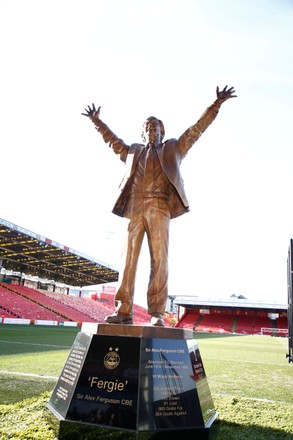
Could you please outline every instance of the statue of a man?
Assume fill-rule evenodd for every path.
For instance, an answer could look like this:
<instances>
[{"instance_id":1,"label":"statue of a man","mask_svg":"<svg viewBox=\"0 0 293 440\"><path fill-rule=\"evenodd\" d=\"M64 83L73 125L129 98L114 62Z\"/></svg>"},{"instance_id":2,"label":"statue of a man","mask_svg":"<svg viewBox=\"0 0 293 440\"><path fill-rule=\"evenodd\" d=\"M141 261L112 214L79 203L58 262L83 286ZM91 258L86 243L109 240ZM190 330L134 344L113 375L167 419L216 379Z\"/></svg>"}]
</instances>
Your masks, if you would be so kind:
<instances>
[{"instance_id":1,"label":"statue of a man","mask_svg":"<svg viewBox=\"0 0 293 440\"><path fill-rule=\"evenodd\" d=\"M105 318L105 322L117 324L133 324L133 304L136 269L144 235L147 234L151 265L147 296L148 312L151 317L151 324L155 326L164 326L163 315L165 311L168 293L168 260L169 226L170 220L187 212L189 208L179 167L182 160L193 145L216 117L221 106L226 100L236 97L234 88L226 86L221 92L217 86L217 98L196 123L185 131L177 140L173 138L163 142L165 132L163 123L155 117L148 117L143 126L143 143L138 143L127 145L112 132L109 128L100 118L100 106L97 111L94 104L88 106L82 114L90 118L105 141L126 165L126 173L120 185L120 194L115 204L112 212L117 215L128 219L128 236L124 256L124 265L120 272L120 284L115 297L115 312Z\"/></svg>"}]
</instances>

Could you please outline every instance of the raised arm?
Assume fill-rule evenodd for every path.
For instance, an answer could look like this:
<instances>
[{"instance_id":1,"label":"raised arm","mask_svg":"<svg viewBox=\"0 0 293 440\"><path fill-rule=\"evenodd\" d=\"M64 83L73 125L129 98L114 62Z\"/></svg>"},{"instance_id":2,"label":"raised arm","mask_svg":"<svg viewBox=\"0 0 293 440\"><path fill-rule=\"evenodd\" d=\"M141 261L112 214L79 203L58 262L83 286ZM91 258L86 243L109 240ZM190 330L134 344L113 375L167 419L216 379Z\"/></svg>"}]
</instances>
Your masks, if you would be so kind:
<instances>
[{"instance_id":1,"label":"raised arm","mask_svg":"<svg viewBox=\"0 0 293 440\"><path fill-rule=\"evenodd\" d=\"M188 151L198 139L201 135L208 127L212 123L216 117L222 104L228 99L237 97L234 88L232 87L228 89L228 86L224 86L226 87L220 91L218 86L216 92L217 97L213 104L209 106L197 122L183 133L178 140L182 155L183 158L186 155Z\"/></svg>"},{"instance_id":2,"label":"raised arm","mask_svg":"<svg viewBox=\"0 0 293 440\"><path fill-rule=\"evenodd\" d=\"M89 104L85 111L87 113L81 113L90 119L94 124L98 132L102 135L103 139L116 154L120 155L120 159L125 162L129 147L123 142L123 140L118 138L111 130L100 118L100 113L101 107L95 108L95 104L92 104L92 108Z\"/></svg>"}]
</instances>

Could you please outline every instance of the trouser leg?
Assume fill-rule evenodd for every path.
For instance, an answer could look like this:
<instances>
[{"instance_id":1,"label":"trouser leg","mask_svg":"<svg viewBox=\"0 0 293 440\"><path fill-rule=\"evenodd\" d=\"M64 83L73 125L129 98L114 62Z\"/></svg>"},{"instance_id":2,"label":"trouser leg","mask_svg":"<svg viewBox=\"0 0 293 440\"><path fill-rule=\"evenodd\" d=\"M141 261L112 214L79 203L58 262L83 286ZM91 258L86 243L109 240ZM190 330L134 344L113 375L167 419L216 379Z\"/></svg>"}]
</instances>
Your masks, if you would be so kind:
<instances>
[{"instance_id":1,"label":"trouser leg","mask_svg":"<svg viewBox=\"0 0 293 440\"><path fill-rule=\"evenodd\" d=\"M138 260L142 244L145 231L141 215L136 215L133 213L132 217L129 221L128 226L128 235L123 253L123 264L121 270L121 280L120 285L115 297L115 302L116 312L122 313L126 315L132 316L135 280Z\"/></svg>"},{"instance_id":2,"label":"trouser leg","mask_svg":"<svg viewBox=\"0 0 293 440\"><path fill-rule=\"evenodd\" d=\"M148 311L151 315L155 313L164 314L166 307L168 292L168 259L169 237L170 214L167 204L168 203L163 200L158 199L153 201L149 208L145 213L145 225L148 239L151 261L151 268L147 295Z\"/></svg>"}]
</instances>

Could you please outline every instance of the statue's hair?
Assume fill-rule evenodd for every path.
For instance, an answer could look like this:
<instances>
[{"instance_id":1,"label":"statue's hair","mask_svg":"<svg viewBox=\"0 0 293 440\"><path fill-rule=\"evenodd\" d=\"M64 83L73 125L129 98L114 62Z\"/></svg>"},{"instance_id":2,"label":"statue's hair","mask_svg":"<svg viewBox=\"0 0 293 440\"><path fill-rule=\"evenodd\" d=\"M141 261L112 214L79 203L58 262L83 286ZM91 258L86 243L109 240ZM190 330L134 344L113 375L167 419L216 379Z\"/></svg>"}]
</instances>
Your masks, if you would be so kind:
<instances>
[{"instance_id":1,"label":"statue's hair","mask_svg":"<svg viewBox=\"0 0 293 440\"><path fill-rule=\"evenodd\" d=\"M157 118L153 116L151 116L147 118L143 125L142 136L142 138L144 142L146 141L145 137L144 128L147 120L154 119L158 121L160 126L161 138L160 136L160 141L161 143L165 135L165 129L162 121Z\"/></svg>"}]
</instances>

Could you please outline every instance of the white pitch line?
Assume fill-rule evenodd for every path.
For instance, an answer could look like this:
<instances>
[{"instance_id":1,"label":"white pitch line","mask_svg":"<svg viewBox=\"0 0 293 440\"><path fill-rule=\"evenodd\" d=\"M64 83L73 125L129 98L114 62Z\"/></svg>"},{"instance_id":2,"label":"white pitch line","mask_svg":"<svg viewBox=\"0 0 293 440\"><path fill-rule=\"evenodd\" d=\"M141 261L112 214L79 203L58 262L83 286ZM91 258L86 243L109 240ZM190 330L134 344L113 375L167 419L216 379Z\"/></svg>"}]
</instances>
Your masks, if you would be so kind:
<instances>
[{"instance_id":1,"label":"white pitch line","mask_svg":"<svg viewBox=\"0 0 293 440\"><path fill-rule=\"evenodd\" d=\"M271 365L285 367L290 366L289 361L288 364L277 363L260 361L247 360L235 359L230 359L215 358L209 357L205 356L207 357L203 357L203 360L207 359L208 360L216 360L224 362L236 362L241 363L256 364ZM292 369L292 366L291 367Z\"/></svg>"},{"instance_id":2,"label":"white pitch line","mask_svg":"<svg viewBox=\"0 0 293 440\"><path fill-rule=\"evenodd\" d=\"M17 344L22 345L39 346L45 347L62 348L69 349L72 347L68 346L64 346L49 344L34 343L24 342L10 341L4 340L0 340L0 343L2 343Z\"/></svg>"},{"instance_id":3,"label":"white pitch line","mask_svg":"<svg viewBox=\"0 0 293 440\"><path fill-rule=\"evenodd\" d=\"M243 399L247 400L264 402L273 403L279 403L292 404L291 402L280 400L275 400L263 398L252 397L240 396L231 394L223 393L214 393L214 395L215 397L220 396L227 397L231 397L235 399L240 398L238 399Z\"/></svg>"},{"instance_id":4,"label":"white pitch line","mask_svg":"<svg viewBox=\"0 0 293 440\"><path fill-rule=\"evenodd\" d=\"M30 373L17 372L13 372L5 370L0 370L0 374L14 375L21 376L34 377L46 379L52 379L56 380L59 378L55 376L42 375Z\"/></svg>"}]
</instances>

